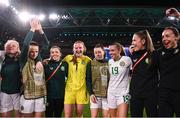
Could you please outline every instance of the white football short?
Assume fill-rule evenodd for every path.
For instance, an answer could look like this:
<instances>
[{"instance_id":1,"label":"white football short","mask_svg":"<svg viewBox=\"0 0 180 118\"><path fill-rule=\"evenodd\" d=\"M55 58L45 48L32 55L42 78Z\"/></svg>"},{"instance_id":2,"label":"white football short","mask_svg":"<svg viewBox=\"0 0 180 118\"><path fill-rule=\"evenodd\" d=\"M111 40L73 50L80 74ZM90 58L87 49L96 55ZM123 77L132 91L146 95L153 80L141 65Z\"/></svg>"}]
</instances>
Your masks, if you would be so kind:
<instances>
[{"instance_id":1,"label":"white football short","mask_svg":"<svg viewBox=\"0 0 180 118\"><path fill-rule=\"evenodd\" d=\"M0 94L0 112L6 112L14 110L19 110L20 108L20 94L19 93L13 94L9 94L2 92Z\"/></svg>"},{"instance_id":2,"label":"white football short","mask_svg":"<svg viewBox=\"0 0 180 118\"><path fill-rule=\"evenodd\" d=\"M97 103L93 103L90 98L90 108L100 108L106 110L110 109L108 107L107 98L100 97L96 97L97 99Z\"/></svg>"},{"instance_id":3,"label":"white football short","mask_svg":"<svg viewBox=\"0 0 180 118\"><path fill-rule=\"evenodd\" d=\"M108 101L108 104L109 108L114 109L116 109L120 104L124 103L129 104L131 96L128 94L119 94L119 95L114 93L108 92L108 99L107 97Z\"/></svg>"},{"instance_id":4,"label":"white football short","mask_svg":"<svg viewBox=\"0 0 180 118\"><path fill-rule=\"evenodd\" d=\"M45 104L45 99L43 98L31 99L29 100L28 98L28 100L24 98L23 94L20 99L20 109L21 113L27 113L40 112L44 112L46 107Z\"/></svg>"}]
</instances>

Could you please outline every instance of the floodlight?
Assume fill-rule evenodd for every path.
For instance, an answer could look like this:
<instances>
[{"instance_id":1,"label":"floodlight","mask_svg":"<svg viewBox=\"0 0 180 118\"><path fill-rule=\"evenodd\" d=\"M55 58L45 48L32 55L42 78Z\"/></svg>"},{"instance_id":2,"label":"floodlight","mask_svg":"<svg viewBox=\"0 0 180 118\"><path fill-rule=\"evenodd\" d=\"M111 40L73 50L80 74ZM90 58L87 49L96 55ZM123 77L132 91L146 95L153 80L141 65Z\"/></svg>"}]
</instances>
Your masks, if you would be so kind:
<instances>
[{"instance_id":1,"label":"floodlight","mask_svg":"<svg viewBox=\"0 0 180 118\"><path fill-rule=\"evenodd\" d=\"M4 5L8 7L10 4L9 0L0 0L0 4Z\"/></svg>"},{"instance_id":2,"label":"floodlight","mask_svg":"<svg viewBox=\"0 0 180 118\"><path fill-rule=\"evenodd\" d=\"M49 19L55 20L58 19L59 16L57 14L53 13L49 15Z\"/></svg>"},{"instance_id":3,"label":"floodlight","mask_svg":"<svg viewBox=\"0 0 180 118\"><path fill-rule=\"evenodd\" d=\"M45 15L44 14L40 14L38 17L39 20L43 21L45 19Z\"/></svg>"},{"instance_id":4,"label":"floodlight","mask_svg":"<svg viewBox=\"0 0 180 118\"><path fill-rule=\"evenodd\" d=\"M12 5L11 7L13 11L16 15L19 14L18 10L14 7Z\"/></svg>"},{"instance_id":5,"label":"floodlight","mask_svg":"<svg viewBox=\"0 0 180 118\"><path fill-rule=\"evenodd\" d=\"M18 15L21 21L26 22L30 20L31 16L28 12L24 11L24 12L19 13L19 15Z\"/></svg>"}]
</instances>

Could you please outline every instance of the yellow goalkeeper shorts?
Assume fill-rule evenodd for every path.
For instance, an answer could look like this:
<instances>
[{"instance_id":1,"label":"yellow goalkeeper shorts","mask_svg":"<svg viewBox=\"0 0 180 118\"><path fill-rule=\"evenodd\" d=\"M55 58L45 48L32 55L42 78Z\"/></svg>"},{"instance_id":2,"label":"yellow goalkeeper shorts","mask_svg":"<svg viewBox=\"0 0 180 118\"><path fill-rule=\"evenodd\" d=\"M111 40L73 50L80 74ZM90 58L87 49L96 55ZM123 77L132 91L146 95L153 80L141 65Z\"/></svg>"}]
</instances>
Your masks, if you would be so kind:
<instances>
[{"instance_id":1,"label":"yellow goalkeeper shorts","mask_svg":"<svg viewBox=\"0 0 180 118\"><path fill-rule=\"evenodd\" d=\"M86 89L82 88L78 90L73 90L71 91L65 90L65 97L64 104L88 104L89 102L89 94L88 94Z\"/></svg>"}]
</instances>

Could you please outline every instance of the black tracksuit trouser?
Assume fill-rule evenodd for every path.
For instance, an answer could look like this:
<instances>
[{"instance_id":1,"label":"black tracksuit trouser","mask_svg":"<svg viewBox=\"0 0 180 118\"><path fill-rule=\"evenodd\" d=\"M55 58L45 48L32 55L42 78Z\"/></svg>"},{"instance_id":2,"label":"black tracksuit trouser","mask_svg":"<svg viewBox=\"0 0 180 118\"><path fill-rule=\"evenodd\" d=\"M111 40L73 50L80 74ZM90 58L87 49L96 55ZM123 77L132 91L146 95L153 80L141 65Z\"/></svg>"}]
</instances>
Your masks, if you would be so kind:
<instances>
[{"instance_id":1,"label":"black tracksuit trouser","mask_svg":"<svg viewBox=\"0 0 180 118\"><path fill-rule=\"evenodd\" d=\"M160 88L159 93L159 109L158 113L160 117L173 117L174 115L175 112L176 117L180 117L180 91L177 91L165 88Z\"/></svg>"},{"instance_id":2,"label":"black tracksuit trouser","mask_svg":"<svg viewBox=\"0 0 180 118\"><path fill-rule=\"evenodd\" d=\"M47 99L47 103L45 115L47 116L45 117L61 117L62 115L62 114L64 107L64 100L62 99Z\"/></svg>"},{"instance_id":3,"label":"black tracksuit trouser","mask_svg":"<svg viewBox=\"0 0 180 118\"><path fill-rule=\"evenodd\" d=\"M138 96L134 95L130 95L132 96L130 102L130 109L131 117L143 117L143 112L145 107L145 110L148 118L149 117L157 117L158 115L158 111L157 107L158 108L157 104L158 102L158 98L157 91L155 92L151 92L153 91L149 92L145 95Z\"/></svg>"}]
</instances>

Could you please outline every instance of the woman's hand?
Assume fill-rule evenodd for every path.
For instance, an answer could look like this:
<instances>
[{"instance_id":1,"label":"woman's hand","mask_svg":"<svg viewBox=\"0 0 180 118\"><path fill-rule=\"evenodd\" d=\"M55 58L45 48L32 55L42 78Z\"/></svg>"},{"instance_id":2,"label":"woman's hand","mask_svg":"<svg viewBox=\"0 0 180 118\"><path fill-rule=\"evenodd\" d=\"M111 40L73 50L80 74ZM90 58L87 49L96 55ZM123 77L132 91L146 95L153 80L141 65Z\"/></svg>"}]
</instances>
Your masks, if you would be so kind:
<instances>
[{"instance_id":1,"label":"woman's hand","mask_svg":"<svg viewBox=\"0 0 180 118\"><path fill-rule=\"evenodd\" d=\"M43 66L42 62L38 61L36 64L35 70L37 73L41 73L43 70Z\"/></svg>"},{"instance_id":2,"label":"woman's hand","mask_svg":"<svg viewBox=\"0 0 180 118\"><path fill-rule=\"evenodd\" d=\"M95 95L93 93L90 97L90 98L93 103L97 103L97 99Z\"/></svg>"}]
</instances>

